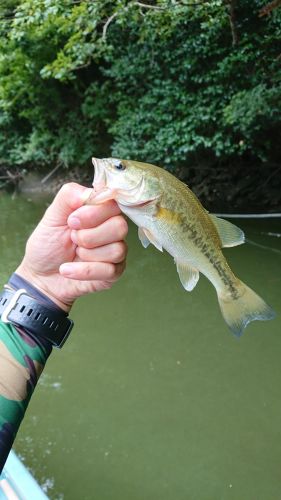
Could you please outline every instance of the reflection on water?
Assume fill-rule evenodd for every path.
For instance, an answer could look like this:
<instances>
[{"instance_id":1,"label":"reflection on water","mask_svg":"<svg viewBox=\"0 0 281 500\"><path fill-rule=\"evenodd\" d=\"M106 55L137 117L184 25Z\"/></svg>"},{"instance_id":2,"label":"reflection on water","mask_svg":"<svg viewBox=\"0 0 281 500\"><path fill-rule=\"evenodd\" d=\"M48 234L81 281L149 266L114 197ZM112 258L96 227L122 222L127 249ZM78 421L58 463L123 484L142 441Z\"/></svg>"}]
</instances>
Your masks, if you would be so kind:
<instances>
[{"instance_id":1,"label":"reflection on water","mask_svg":"<svg viewBox=\"0 0 281 500\"><path fill-rule=\"evenodd\" d=\"M17 438L16 448L52 499L143 500L230 500L252 499L259 500L280 498L281 484L280 468L281 460L281 350L280 289L281 239L268 233L281 234L281 220L244 220L238 222L254 245L248 244L224 251L235 273L257 291L279 314L273 322L253 322L239 341L231 335L221 316L213 287L203 276L192 293L185 292L181 286L172 259L153 248L143 249L138 241L135 227L131 225L128 240L130 250L126 274L112 290L80 299L71 313L76 326L63 350L53 352ZM20 198L13 200L3 194L0 198L2 238L0 276L3 283L19 261L26 237L44 209L44 204L38 205Z\"/></svg>"},{"instance_id":2,"label":"reflection on water","mask_svg":"<svg viewBox=\"0 0 281 500\"><path fill-rule=\"evenodd\" d=\"M281 237L281 233L269 232L263 232L260 234L264 234L266 235L280 238Z\"/></svg>"},{"instance_id":3,"label":"reflection on water","mask_svg":"<svg viewBox=\"0 0 281 500\"><path fill-rule=\"evenodd\" d=\"M267 250L267 251L276 253L280 255L281 255L281 250L278 249L274 247L270 246L262 245L258 243L247 238L246 241L246 243L250 244L262 249Z\"/></svg>"}]
</instances>

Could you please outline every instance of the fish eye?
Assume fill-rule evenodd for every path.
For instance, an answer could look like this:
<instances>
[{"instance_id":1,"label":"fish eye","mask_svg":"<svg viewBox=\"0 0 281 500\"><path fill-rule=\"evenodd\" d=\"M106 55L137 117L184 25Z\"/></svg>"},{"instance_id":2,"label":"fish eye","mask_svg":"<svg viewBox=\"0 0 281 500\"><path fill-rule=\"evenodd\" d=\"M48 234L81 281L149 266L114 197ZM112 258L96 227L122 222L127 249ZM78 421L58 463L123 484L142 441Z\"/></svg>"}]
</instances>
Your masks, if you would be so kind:
<instances>
[{"instance_id":1,"label":"fish eye","mask_svg":"<svg viewBox=\"0 0 281 500\"><path fill-rule=\"evenodd\" d=\"M123 162L118 162L120 163L117 163L114 165L115 169L121 171L126 169L124 168L126 168L124 164L121 163Z\"/></svg>"}]
</instances>

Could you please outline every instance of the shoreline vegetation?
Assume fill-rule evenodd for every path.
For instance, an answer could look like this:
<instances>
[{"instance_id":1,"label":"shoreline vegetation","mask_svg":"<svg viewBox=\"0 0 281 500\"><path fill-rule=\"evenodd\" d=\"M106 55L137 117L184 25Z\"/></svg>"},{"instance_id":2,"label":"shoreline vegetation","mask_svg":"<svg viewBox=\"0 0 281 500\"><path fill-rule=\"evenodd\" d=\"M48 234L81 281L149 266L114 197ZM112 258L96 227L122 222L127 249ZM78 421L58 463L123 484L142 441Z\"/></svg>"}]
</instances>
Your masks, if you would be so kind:
<instances>
[{"instance_id":1,"label":"shoreline vegetation","mask_svg":"<svg viewBox=\"0 0 281 500\"><path fill-rule=\"evenodd\" d=\"M0 167L0 189L4 190L11 193L19 192L20 193L40 193L48 195L55 195L62 185L67 182L76 182L87 186L91 186L93 178L93 171L77 168L69 169L61 168L61 165L57 165L51 169L44 168L38 169L34 168L30 169L17 169L12 173L8 168Z\"/></svg>"},{"instance_id":2,"label":"shoreline vegetation","mask_svg":"<svg viewBox=\"0 0 281 500\"><path fill-rule=\"evenodd\" d=\"M280 155L281 133L281 0L212 0L149 0L145 1L121 0L92 2L87 0L2 0L0 10L0 188L27 189L33 177L31 188L35 189L35 178L39 179L39 189L55 189L59 184L71 179L91 184L93 173L90 156L134 159L164 167L189 185L207 209L219 211L281 212L281 170Z\"/></svg>"},{"instance_id":3,"label":"shoreline vegetation","mask_svg":"<svg viewBox=\"0 0 281 500\"><path fill-rule=\"evenodd\" d=\"M199 198L206 209L213 211L231 212L258 213L276 213L281 211L281 199L280 180L281 166L273 165L265 170L264 167L257 168L252 166L254 173L242 164L238 170L236 164L235 168L218 167L213 169L204 167L200 169L190 168L189 170L179 171L174 174L189 186ZM66 168L59 164L50 169L44 168L17 169L12 171L7 168L0 167L0 188L12 193L17 192L28 194L39 194L54 195L65 182L76 182L91 187L94 173L90 160L88 168ZM187 172L189 172L189 179L183 177ZM274 198L271 194L276 193Z\"/></svg>"}]
</instances>

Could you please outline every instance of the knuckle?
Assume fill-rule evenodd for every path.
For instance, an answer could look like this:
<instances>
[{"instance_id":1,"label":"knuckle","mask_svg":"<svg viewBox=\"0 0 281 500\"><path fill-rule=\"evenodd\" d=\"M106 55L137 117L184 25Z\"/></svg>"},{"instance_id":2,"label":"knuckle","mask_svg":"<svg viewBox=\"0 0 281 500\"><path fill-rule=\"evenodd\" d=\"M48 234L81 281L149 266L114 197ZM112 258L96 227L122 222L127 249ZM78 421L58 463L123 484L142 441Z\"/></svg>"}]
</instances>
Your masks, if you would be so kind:
<instances>
[{"instance_id":1,"label":"knuckle","mask_svg":"<svg viewBox=\"0 0 281 500\"><path fill-rule=\"evenodd\" d=\"M123 262L119 264L119 276L121 276L124 272L126 268L126 260L123 261Z\"/></svg>"},{"instance_id":2,"label":"knuckle","mask_svg":"<svg viewBox=\"0 0 281 500\"><path fill-rule=\"evenodd\" d=\"M110 263L109 262L106 266L106 278L109 280L114 280L116 277L116 266L114 264Z\"/></svg>"},{"instance_id":3,"label":"knuckle","mask_svg":"<svg viewBox=\"0 0 281 500\"><path fill-rule=\"evenodd\" d=\"M116 228L116 232L119 239L124 239L126 236L128 232L128 226L127 222L123 216L116 216L116 222L115 220Z\"/></svg>"},{"instance_id":4,"label":"knuckle","mask_svg":"<svg viewBox=\"0 0 281 500\"><path fill-rule=\"evenodd\" d=\"M122 275L124 271L126 266L126 262L124 261L116 265L115 270L115 279L117 279Z\"/></svg>"},{"instance_id":5,"label":"knuckle","mask_svg":"<svg viewBox=\"0 0 281 500\"><path fill-rule=\"evenodd\" d=\"M112 252L112 258L113 262L120 262L124 260L126 256L127 252L127 245L124 243L126 242L117 242L116 244L115 242Z\"/></svg>"},{"instance_id":6,"label":"knuckle","mask_svg":"<svg viewBox=\"0 0 281 500\"><path fill-rule=\"evenodd\" d=\"M78 257L83 260L84 258L85 260L85 249L84 251L83 247L78 247L80 246L76 247L76 253L77 257Z\"/></svg>"},{"instance_id":7,"label":"knuckle","mask_svg":"<svg viewBox=\"0 0 281 500\"><path fill-rule=\"evenodd\" d=\"M101 284L101 289L106 290L108 290L112 288L113 284L112 282L108 281L103 281Z\"/></svg>"},{"instance_id":8,"label":"knuckle","mask_svg":"<svg viewBox=\"0 0 281 500\"><path fill-rule=\"evenodd\" d=\"M67 195L73 192L77 185L75 182L68 182L63 185L60 190L60 193L64 195Z\"/></svg>"},{"instance_id":9,"label":"knuckle","mask_svg":"<svg viewBox=\"0 0 281 500\"><path fill-rule=\"evenodd\" d=\"M92 240L91 233L86 230L81 230L83 231L77 231L77 237L79 246L81 246L87 249L90 249L92 246Z\"/></svg>"}]
</instances>

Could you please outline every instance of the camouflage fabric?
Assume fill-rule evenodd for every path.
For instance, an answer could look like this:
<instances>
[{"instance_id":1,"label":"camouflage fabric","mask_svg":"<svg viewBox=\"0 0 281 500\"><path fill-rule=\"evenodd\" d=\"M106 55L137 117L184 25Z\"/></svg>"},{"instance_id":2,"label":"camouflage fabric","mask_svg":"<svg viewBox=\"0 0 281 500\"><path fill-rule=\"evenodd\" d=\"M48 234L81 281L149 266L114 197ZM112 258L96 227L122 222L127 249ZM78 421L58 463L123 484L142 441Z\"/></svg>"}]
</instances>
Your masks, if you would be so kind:
<instances>
[{"instance_id":1,"label":"camouflage fabric","mask_svg":"<svg viewBox=\"0 0 281 500\"><path fill-rule=\"evenodd\" d=\"M51 351L51 347L37 342L29 335L23 331L15 328L10 324L6 324L0 321L0 472L1 472L14 440L20 424L23 418L30 399L48 357Z\"/></svg>"}]
</instances>

